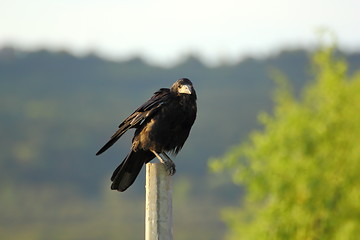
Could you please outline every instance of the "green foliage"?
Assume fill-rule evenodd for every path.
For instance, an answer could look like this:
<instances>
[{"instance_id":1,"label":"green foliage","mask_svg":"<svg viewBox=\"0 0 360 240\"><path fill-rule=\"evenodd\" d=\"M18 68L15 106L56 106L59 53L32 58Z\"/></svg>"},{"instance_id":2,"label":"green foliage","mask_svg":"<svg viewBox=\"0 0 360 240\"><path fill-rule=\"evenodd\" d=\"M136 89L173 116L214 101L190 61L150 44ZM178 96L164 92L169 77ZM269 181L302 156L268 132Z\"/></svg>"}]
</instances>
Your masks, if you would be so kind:
<instances>
[{"instance_id":1,"label":"green foliage","mask_svg":"<svg viewBox=\"0 0 360 240\"><path fill-rule=\"evenodd\" d=\"M246 188L247 193L241 204L241 208L228 209L223 212L223 216L230 230L227 239L248 239L255 240L277 239L308 240L325 239L329 240L356 239L360 236L360 150L359 146L360 126L360 73L347 77L347 63L335 55L333 47L322 47L313 57L313 68L315 78L304 90L298 100L293 96L284 77L277 77L279 86L275 94L275 106L273 115L260 114L260 119L264 130L253 132L246 143L234 147L220 159L211 160L210 167L215 171L230 170L234 183Z\"/></svg>"}]
</instances>

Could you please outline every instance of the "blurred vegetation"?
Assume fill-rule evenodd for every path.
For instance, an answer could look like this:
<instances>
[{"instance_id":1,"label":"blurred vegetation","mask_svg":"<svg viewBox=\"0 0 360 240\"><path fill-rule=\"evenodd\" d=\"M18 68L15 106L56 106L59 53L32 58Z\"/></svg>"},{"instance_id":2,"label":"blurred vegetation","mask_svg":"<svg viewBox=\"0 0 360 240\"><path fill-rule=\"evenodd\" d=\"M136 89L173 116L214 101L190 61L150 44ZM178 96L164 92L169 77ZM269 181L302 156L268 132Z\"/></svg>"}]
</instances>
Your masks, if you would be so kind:
<instances>
[{"instance_id":1,"label":"blurred vegetation","mask_svg":"<svg viewBox=\"0 0 360 240\"><path fill-rule=\"evenodd\" d=\"M218 211L225 205L235 205L237 198L243 194L243 189L223 184L227 176L215 177L207 172L207 159L222 154L229 146L243 139L251 129L257 128L256 115L261 110L269 112L272 107L271 95L274 85L268 74L270 68L282 69L291 78L296 94L309 77L308 52L303 50L286 50L262 59L248 57L237 63L210 67L203 65L194 55L175 66L168 68L153 66L136 57L125 61L108 61L93 54L77 57L66 51L52 52L47 50L25 51L10 47L3 47L0 51L0 135L0 239L22 239L26 240L71 239L144 239L144 173L129 190L122 194L110 190L110 174L128 152L132 133L128 133L117 145L100 157L95 157L95 153L108 139L121 121L160 87L170 86L178 77L189 77L193 82L198 94L198 118L188 140L180 154L176 157L177 173L174 177L174 234L176 239L197 239L216 240L221 239L226 225L219 220ZM353 69L360 67L360 54L345 55Z\"/></svg>"},{"instance_id":2,"label":"blurred vegetation","mask_svg":"<svg viewBox=\"0 0 360 240\"><path fill-rule=\"evenodd\" d=\"M239 146L235 146L221 158L211 162L212 169L216 171L227 170L231 172L233 183L246 188L246 194L240 203L240 207L224 210L223 216L229 228L228 239L273 239L314 240L318 239L337 240L360 239L360 150L358 143L360 132L360 73L349 75L346 61L335 53L334 47L323 46L312 56L314 79L306 85L299 98L294 97L287 80L283 75L277 73L278 86L275 93L275 107L272 115L260 113L259 117L264 130L252 132L248 140Z\"/></svg>"}]
</instances>

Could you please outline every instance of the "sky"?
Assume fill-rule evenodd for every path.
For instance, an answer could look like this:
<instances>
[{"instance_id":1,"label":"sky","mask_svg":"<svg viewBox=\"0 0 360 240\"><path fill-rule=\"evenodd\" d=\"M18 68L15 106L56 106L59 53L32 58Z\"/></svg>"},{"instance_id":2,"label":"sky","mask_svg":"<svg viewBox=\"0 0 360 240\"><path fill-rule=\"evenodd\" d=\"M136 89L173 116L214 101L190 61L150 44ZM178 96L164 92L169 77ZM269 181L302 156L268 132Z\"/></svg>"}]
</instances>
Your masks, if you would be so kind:
<instances>
[{"instance_id":1,"label":"sky","mask_svg":"<svg viewBox=\"0 0 360 240\"><path fill-rule=\"evenodd\" d=\"M327 28L336 34L339 46L346 51L360 51L360 0L304 0L300 1L282 0L214 0L84 0L0 0L0 47L12 45L24 49L34 49L45 48L70 51L80 56L92 52L111 59L125 59L140 55L150 63L170 66L190 54L198 55L205 63L212 64L227 61L237 61L248 56L266 56L283 48L310 47L318 42L318 29Z\"/></svg>"}]
</instances>

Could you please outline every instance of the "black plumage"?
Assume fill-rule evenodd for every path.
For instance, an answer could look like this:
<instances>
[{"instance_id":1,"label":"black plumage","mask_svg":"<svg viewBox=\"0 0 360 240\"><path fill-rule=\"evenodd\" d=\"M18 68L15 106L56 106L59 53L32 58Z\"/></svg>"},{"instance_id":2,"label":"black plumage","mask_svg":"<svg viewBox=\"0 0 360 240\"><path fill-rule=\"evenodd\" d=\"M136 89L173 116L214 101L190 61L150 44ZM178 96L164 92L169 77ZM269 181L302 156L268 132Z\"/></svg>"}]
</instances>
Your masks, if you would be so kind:
<instances>
[{"instance_id":1,"label":"black plumage","mask_svg":"<svg viewBox=\"0 0 360 240\"><path fill-rule=\"evenodd\" d=\"M131 151L116 169L111 178L112 182L111 189L121 191L125 191L135 180L144 164L156 157L164 164L169 175L175 174L175 165L167 154L168 153L177 154L183 146L190 132L192 126L196 118L197 109L196 100L197 97L191 81L186 78L181 78L174 83L170 89L166 88L162 88L156 92L151 98L137 109L119 125L119 128L111 138L95 155L101 154L114 144L126 131L132 128L136 128L132 143Z\"/></svg>"}]
</instances>

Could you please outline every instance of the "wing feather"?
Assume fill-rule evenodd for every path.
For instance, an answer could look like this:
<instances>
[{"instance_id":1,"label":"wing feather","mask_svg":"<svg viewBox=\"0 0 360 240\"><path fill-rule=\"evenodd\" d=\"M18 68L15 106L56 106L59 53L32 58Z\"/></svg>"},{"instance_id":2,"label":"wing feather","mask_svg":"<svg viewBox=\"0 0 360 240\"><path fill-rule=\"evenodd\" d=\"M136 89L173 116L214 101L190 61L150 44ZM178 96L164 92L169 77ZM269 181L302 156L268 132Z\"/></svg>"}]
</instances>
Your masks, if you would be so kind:
<instances>
[{"instance_id":1,"label":"wing feather","mask_svg":"<svg viewBox=\"0 0 360 240\"><path fill-rule=\"evenodd\" d=\"M166 88L163 88L156 92L155 92L153 96L146 102L138 108L128 117L119 125L119 129L114 133L110 139L95 155L99 155L105 151L113 145L125 132L131 128L136 128L140 126L146 118L151 117L163 104L167 102L170 90Z\"/></svg>"}]
</instances>

